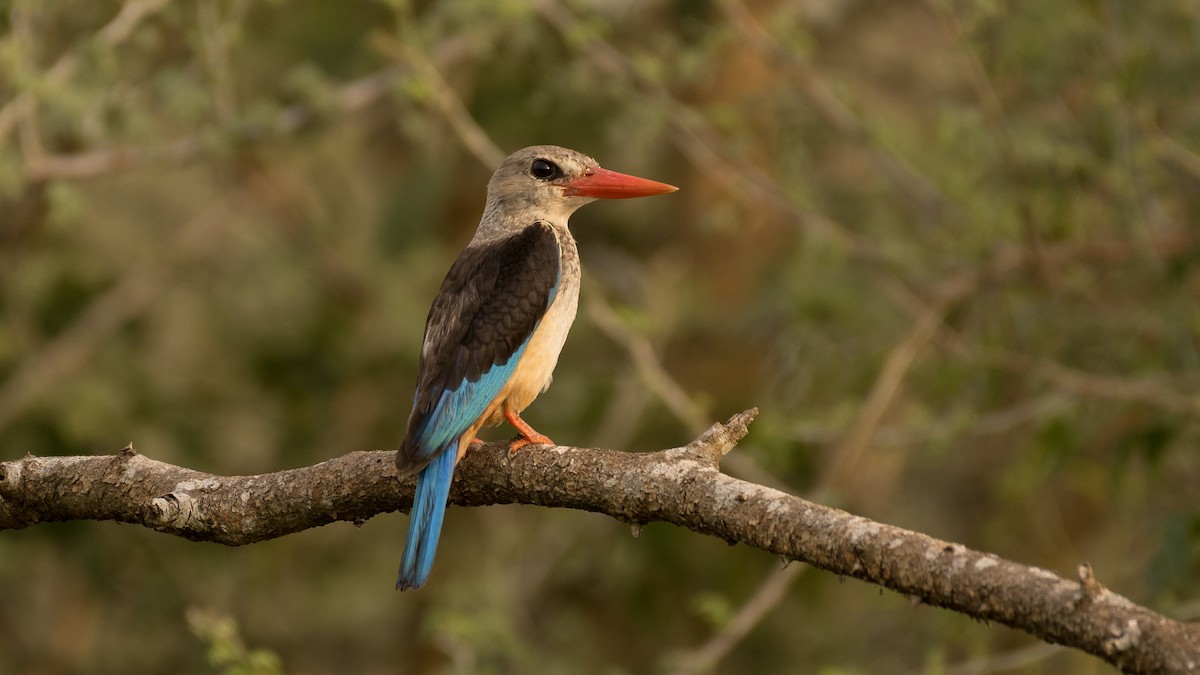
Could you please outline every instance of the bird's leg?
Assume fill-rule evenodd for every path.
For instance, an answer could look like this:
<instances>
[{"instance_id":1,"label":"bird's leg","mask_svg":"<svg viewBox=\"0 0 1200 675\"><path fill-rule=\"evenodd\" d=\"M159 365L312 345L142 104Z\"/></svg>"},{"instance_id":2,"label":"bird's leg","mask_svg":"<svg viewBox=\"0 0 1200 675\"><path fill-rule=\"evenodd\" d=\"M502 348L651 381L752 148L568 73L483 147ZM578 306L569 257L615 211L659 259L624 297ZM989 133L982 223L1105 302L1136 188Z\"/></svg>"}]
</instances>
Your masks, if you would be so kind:
<instances>
[{"instance_id":1,"label":"bird's leg","mask_svg":"<svg viewBox=\"0 0 1200 675\"><path fill-rule=\"evenodd\" d=\"M486 442L472 434L472 439L464 445L460 443L458 451L458 460L461 460L469 451L476 450L482 447Z\"/></svg>"},{"instance_id":2,"label":"bird's leg","mask_svg":"<svg viewBox=\"0 0 1200 675\"><path fill-rule=\"evenodd\" d=\"M516 411L506 408L504 414L506 421L515 428L517 429L521 436L510 441L510 452L514 452L527 445L533 444L554 445L554 442L548 437L538 432L522 419Z\"/></svg>"}]
</instances>

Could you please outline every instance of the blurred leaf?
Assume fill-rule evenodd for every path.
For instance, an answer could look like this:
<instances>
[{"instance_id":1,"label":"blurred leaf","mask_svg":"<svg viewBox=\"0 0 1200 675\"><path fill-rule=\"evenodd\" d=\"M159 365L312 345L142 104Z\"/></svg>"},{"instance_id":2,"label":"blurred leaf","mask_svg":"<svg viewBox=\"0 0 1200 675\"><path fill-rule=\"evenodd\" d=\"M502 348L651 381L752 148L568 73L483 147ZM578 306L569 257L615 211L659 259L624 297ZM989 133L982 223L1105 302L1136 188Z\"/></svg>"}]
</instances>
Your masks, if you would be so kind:
<instances>
[{"instance_id":1,"label":"blurred leaf","mask_svg":"<svg viewBox=\"0 0 1200 675\"><path fill-rule=\"evenodd\" d=\"M209 611L192 608L187 613L188 624L196 638L207 646L207 655L208 661L215 671L227 675L276 675L284 672L281 660L278 655L266 650L258 649L248 649L241 638L237 623L232 617Z\"/></svg>"},{"instance_id":2,"label":"blurred leaf","mask_svg":"<svg viewBox=\"0 0 1200 675\"><path fill-rule=\"evenodd\" d=\"M725 595L714 592L710 592L697 595L692 602L692 611L705 621L715 627L723 626L734 616L736 609Z\"/></svg>"}]
</instances>

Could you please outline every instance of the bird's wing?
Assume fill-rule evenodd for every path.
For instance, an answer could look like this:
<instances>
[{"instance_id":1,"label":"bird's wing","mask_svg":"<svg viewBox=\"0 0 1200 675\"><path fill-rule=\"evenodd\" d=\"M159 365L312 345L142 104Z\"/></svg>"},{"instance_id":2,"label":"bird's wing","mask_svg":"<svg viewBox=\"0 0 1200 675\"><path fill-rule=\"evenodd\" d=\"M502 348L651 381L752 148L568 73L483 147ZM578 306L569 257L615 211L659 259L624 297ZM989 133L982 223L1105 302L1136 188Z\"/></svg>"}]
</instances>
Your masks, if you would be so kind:
<instances>
[{"instance_id":1,"label":"bird's wing","mask_svg":"<svg viewBox=\"0 0 1200 675\"><path fill-rule=\"evenodd\" d=\"M410 471L419 469L460 436L479 418L513 373L529 339L555 296L560 276L560 250L554 233L548 224L537 221L512 237L465 249L452 265L433 303L427 321L412 412L397 461Z\"/></svg>"}]
</instances>

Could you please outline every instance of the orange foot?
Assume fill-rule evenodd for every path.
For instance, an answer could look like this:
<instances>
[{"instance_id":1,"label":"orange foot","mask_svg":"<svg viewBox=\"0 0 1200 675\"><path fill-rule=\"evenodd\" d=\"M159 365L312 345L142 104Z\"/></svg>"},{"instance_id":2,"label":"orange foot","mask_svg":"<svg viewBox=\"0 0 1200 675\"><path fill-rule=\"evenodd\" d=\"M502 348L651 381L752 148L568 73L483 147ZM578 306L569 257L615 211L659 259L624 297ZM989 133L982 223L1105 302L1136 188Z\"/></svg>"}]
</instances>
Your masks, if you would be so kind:
<instances>
[{"instance_id":1,"label":"orange foot","mask_svg":"<svg viewBox=\"0 0 1200 675\"><path fill-rule=\"evenodd\" d=\"M554 442L548 437L536 431L515 412L511 410L506 409L504 415L505 418L521 435L511 441L509 446L510 452L515 452L527 445L554 445Z\"/></svg>"}]
</instances>

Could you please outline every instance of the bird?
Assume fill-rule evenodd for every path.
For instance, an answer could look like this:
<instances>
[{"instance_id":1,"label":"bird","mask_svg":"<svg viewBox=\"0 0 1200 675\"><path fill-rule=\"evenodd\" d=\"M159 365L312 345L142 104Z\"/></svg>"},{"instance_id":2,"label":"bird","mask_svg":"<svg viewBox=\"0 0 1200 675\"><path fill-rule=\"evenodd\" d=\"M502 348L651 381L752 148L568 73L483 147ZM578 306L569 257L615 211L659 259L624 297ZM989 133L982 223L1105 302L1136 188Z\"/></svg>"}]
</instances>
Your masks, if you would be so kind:
<instances>
[{"instance_id":1,"label":"bird","mask_svg":"<svg viewBox=\"0 0 1200 675\"><path fill-rule=\"evenodd\" d=\"M406 540L396 584L398 591L424 586L432 568L456 464L475 442L479 429L506 421L520 434L509 443L512 453L529 444L554 444L521 418L521 413L548 385L577 310L581 272L576 243L568 228L568 219L579 207L598 199L620 199L666 194L678 187L601 168L593 158L577 151L553 145L537 145L518 150L502 161L489 181L483 213L473 237L451 265L433 301L426 322L411 413L394 463L402 475L418 474Z\"/></svg>"}]
</instances>

